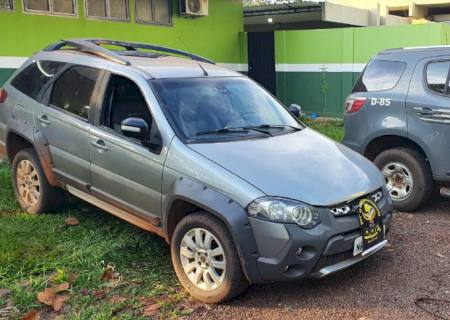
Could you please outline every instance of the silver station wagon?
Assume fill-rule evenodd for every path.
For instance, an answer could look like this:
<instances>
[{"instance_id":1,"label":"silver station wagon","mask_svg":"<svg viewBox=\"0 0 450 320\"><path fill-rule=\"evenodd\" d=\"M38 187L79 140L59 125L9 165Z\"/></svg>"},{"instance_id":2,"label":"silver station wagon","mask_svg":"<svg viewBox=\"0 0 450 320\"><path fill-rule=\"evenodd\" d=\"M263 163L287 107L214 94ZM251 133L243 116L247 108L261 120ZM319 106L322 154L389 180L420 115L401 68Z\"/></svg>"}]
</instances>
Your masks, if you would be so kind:
<instances>
[{"instance_id":1,"label":"silver station wagon","mask_svg":"<svg viewBox=\"0 0 450 320\"><path fill-rule=\"evenodd\" d=\"M57 42L31 57L0 90L0 153L6 155L12 165L14 190L22 208L33 215L54 210L62 203L65 191L127 221L164 238L170 246L174 269L182 285L196 298L208 303L218 303L231 299L245 290L249 284L278 281L291 281L309 277L322 277L350 266L381 250L387 242L385 237L392 220L392 204L382 174L370 161L346 147L308 128L298 120L298 106L286 108L258 85L244 75L223 69L206 59L186 52L158 46L98 39L76 39Z\"/></svg>"}]
</instances>

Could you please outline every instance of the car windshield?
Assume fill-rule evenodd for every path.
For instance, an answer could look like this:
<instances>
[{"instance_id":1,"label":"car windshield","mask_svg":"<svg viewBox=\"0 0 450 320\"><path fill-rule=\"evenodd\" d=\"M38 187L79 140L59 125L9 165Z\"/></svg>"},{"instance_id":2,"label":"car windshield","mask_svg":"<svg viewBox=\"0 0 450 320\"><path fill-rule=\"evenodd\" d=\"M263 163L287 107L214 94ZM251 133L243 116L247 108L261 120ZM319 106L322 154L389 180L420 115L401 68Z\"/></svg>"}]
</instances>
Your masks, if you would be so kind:
<instances>
[{"instance_id":1,"label":"car windshield","mask_svg":"<svg viewBox=\"0 0 450 320\"><path fill-rule=\"evenodd\" d=\"M301 129L299 124L289 112L266 91L249 79L242 77L228 77L226 78L162 79L151 81L163 107L173 123L187 140L230 139L248 137L274 135Z\"/></svg>"}]
</instances>

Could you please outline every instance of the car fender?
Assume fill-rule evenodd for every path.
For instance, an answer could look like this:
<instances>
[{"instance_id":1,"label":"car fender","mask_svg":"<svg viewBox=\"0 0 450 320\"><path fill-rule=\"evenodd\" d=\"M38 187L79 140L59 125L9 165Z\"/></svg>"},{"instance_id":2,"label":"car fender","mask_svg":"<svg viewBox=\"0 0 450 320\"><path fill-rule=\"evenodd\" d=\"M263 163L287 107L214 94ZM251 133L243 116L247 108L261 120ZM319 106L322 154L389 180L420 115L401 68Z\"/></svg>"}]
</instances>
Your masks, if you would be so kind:
<instances>
[{"instance_id":1,"label":"car fender","mask_svg":"<svg viewBox=\"0 0 450 320\"><path fill-rule=\"evenodd\" d=\"M255 238L253 232L246 210L239 204L235 201L219 191L210 187L188 178L179 177L172 185L167 194L163 203L164 221L163 226L165 234L169 235L168 222L170 218L172 205L178 200L182 200L202 209L215 216L225 224L231 235L238 252L244 272L250 283L257 283L261 282L256 262L259 256Z\"/></svg>"}]
</instances>

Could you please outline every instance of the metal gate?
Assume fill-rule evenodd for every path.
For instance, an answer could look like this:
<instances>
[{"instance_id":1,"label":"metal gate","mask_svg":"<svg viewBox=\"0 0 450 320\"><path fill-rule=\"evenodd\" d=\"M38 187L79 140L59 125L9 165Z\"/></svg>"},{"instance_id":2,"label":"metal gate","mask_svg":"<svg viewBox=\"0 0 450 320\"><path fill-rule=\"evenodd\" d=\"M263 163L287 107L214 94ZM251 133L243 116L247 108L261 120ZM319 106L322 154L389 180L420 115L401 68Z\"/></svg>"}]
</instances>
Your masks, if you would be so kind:
<instances>
[{"instance_id":1,"label":"metal gate","mask_svg":"<svg viewBox=\"0 0 450 320\"><path fill-rule=\"evenodd\" d=\"M276 83L275 60L275 47L274 32L248 32L248 52L249 76L263 86L274 95L276 94Z\"/></svg>"}]
</instances>

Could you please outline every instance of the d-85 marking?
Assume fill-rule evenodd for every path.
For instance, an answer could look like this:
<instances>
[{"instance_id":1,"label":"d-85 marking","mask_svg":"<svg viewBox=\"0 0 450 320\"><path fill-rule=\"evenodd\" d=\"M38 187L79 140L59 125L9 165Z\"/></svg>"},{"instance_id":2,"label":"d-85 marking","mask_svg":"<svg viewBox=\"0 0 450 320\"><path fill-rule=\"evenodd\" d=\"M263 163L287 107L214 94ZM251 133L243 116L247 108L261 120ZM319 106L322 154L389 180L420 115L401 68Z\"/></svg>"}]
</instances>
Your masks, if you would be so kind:
<instances>
[{"instance_id":1,"label":"d-85 marking","mask_svg":"<svg viewBox=\"0 0 450 320\"><path fill-rule=\"evenodd\" d=\"M391 99L389 98L371 98L370 101L370 105L375 106L375 105L384 106L390 106L391 104Z\"/></svg>"}]
</instances>

